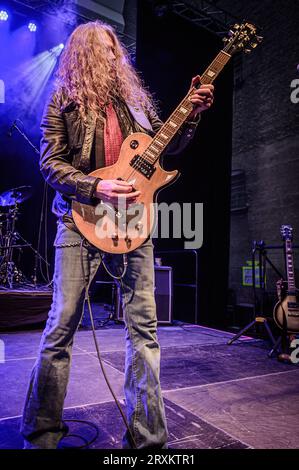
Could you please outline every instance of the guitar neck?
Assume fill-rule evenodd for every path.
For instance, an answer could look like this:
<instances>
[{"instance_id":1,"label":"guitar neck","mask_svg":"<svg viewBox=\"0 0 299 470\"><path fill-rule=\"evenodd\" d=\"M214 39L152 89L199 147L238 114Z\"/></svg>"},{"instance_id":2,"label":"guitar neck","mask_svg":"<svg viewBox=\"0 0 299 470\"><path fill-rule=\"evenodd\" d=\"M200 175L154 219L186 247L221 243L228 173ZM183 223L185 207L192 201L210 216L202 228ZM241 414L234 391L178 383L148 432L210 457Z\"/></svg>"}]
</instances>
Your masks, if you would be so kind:
<instances>
[{"instance_id":1,"label":"guitar neck","mask_svg":"<svg viewBox=\"0 0 299 470\"><path fill-rule=\"evenodd\" d=\"M189 98L197 87L192 87L184 98L154 137L152 142L142 156L153 165L157 161L162 153L184 123L187 119L193 109L193 105ZM200 84L211 84L222 70L230 59L232 56L223 50L222 49L214 60L201 76Z\"/></svg>"},{"instance_id":2,"label":"guitar neck","mask_svg":"<svg viewBox=\"0 0 299 470\"><path fill-rule=\"evenodd\" d=\"M291 240L286 240L285 243L285 247L286 267L287 275L288 289L288 293L291 295L296 295L296 288L295 283L294 268L293 255L292 244Z\"/></svg>"}]
</instances>

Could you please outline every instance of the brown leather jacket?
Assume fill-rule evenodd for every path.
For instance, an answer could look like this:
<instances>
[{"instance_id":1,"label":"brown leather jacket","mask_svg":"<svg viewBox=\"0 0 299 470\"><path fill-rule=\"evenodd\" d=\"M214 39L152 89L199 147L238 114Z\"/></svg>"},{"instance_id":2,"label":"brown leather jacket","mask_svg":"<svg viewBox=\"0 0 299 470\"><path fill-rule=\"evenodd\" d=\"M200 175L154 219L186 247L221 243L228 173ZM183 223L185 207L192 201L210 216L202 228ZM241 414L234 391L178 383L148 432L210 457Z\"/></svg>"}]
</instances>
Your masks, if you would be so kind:
<instances>
[{"instance_id":1,"label":"brown leather jacket","mask_svg":"<svg viewBox=\"0 0 299 470\"><path fill-rule=\"evenodd\" d=\"M70 215L71 211L71 199L87 204L92 202L94 191L99 180L93 176L87 175L92 171L91 162L95 149L94 142L96 127L100 125L100 121L89 120L88 125L84 125L80 117L76 104L72 101L63 107L57 95L54 91L45 108L41 124L42 135L41 144L40 170L44 178L57 192L53 202L52 210L59 217ZM151 112L143 121L131 113L130 108L125 102L121 102L116 110L124 138L132 132L144 132L152 136L156 133L163 124L155 112ZM194 122L187 123L179 130L177 135L168 146L165 153L173 155L181 152L187 145L194 135L199 120ZM145 125L146 120L150 125Z\"/></svg>"}]
</instances>

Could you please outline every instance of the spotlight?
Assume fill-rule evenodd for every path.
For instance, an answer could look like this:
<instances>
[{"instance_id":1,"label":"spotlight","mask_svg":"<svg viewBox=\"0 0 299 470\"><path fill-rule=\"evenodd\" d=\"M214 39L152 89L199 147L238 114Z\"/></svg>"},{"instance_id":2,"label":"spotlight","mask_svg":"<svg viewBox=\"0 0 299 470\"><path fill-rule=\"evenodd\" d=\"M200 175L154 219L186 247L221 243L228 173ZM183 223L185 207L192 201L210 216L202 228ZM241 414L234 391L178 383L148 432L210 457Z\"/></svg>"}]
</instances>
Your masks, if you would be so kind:
<instances>
[{"instance_id":1,"label":"spotlight","mask_svg":"<svg viewBox=\"0 0 299 470\"><path fill-rule=\"evenodd\" d=\"M37 26L34 22L30 22L28 25L28 28L30 32L36 32L37 28Z\"/></svg>"},{"instance_id":2,"label":"spotlight","mask_svg":"<svg viewBox=\"0 0 299 470\"><path fill-rule=\"evenodd\" d=\"M7 21L8 17L8 14L5 10L1 10L0 13L0 20L3 21Z\"/></svg>"},{"instance_id":3,"label":"spotlight","mask_svg":"<svg viewBox=\"0 0 299 470\"><path fill-rule=\"evenodd\" d=\"M56 58L59 57L64 47L64 45L65 44L61 43L60 44L54 47L49 51L52 55L56 57Z\"/></svg>"}]
</instances>

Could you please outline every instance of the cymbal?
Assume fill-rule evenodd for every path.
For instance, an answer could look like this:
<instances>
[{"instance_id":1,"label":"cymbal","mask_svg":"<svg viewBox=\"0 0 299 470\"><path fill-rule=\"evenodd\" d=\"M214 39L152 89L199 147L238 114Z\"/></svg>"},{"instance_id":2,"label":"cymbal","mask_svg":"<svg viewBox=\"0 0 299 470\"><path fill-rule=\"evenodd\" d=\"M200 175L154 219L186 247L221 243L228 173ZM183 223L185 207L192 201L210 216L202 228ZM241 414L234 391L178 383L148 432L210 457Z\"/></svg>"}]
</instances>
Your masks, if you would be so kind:
<instances>
[{"instance_id":1,"label":"cymbal","mask_svg":"<svg viewBox=\"0 0 299 470\"><path fill-rule=\"evenodd\" d=\"M0 194L0 206L6 207L7 206L12 206L18 203L24 202L26 200L31 197L33 191L31 186L21 186L4 192Z\"/></svg>"}]
</instances>

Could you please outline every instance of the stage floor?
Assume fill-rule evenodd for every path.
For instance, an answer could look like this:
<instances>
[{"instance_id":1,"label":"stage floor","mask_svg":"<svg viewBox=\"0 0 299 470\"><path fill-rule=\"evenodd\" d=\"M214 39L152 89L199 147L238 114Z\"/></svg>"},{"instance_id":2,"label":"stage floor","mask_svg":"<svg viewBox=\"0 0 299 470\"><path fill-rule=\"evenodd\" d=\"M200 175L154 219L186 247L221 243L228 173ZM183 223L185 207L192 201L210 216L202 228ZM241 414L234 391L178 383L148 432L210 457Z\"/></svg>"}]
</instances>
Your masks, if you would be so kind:
<instances>
[{"instance_id":1,"label":"stage floor","mask_svg":"<svg viewBox=\"0 0 299 470\"><path fill-rule=\"evenodd\" d=\"M244 337L230 347L225 344L233 334L191 325L183 327L177 326L159 327L159 337L162 350L161 381L166 408L169 432L169 447L185 449L192 448L298 448L299 416L298 394L299 386L299 368L294 365L280 363L274 358L270 360L267 356L268 346L265 342ZM99 427L99 436L91 447L101 449L121 448L121 439L124 429L123 423L103 378L96 355L91 330L79 330L76 335L69 388L65 404L64 419L89 420ZM5 344L5 362L0 365L0 449L13 449L22 448L22 440L18 430L21 412L27 384L40 339L41 331L24 331L0 334ZM124 358L124 331L122 325L109 325L96 331L108 376L119 399L123 400ZM93 431L86 424L69 423L71 431L88 439L92 437ZM64 439L64 446L78 446L84 443L78 438Z\"/></svg>"}]
</instances>

